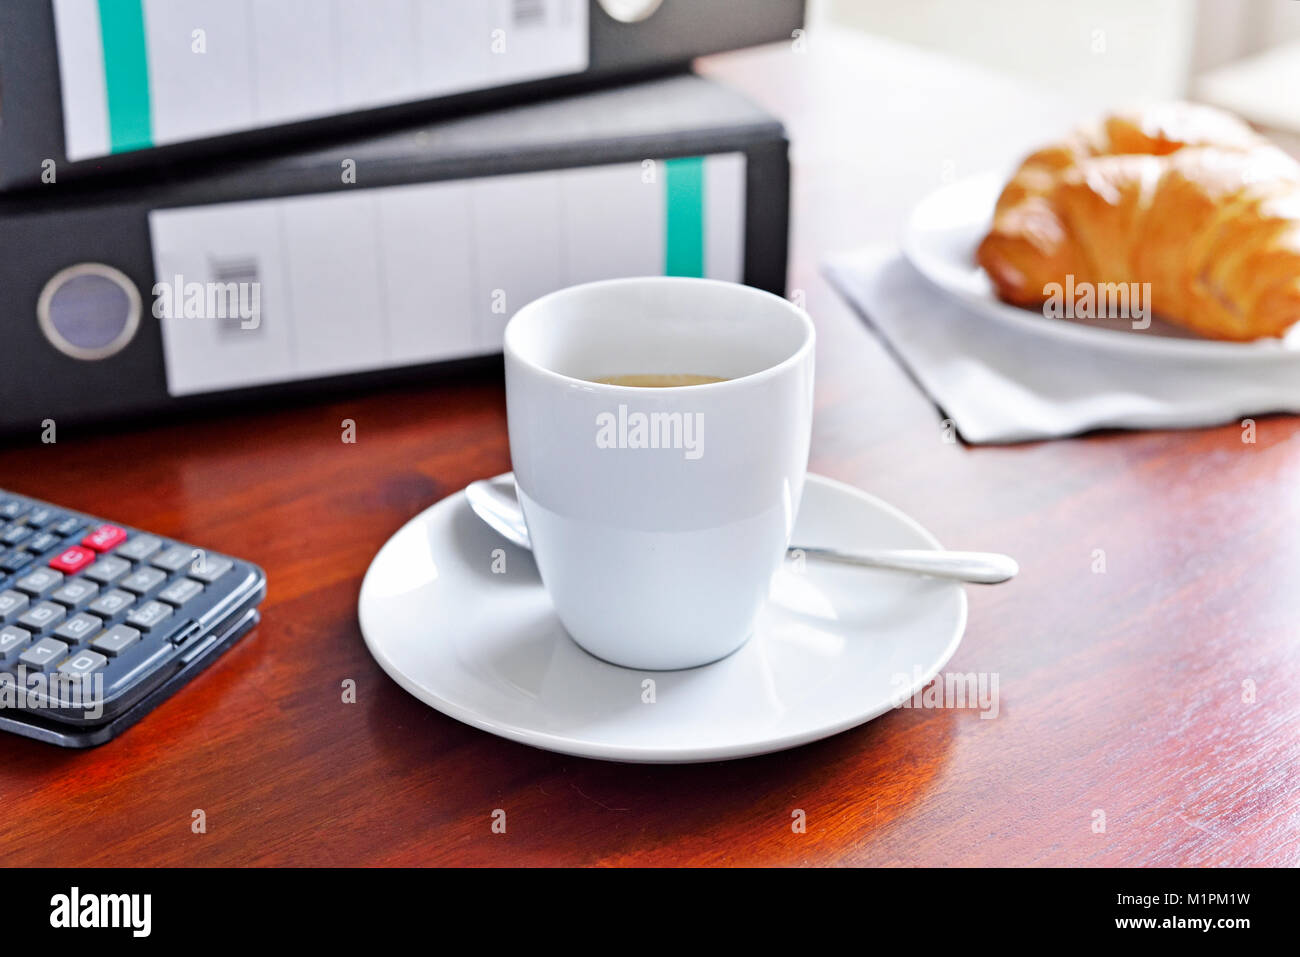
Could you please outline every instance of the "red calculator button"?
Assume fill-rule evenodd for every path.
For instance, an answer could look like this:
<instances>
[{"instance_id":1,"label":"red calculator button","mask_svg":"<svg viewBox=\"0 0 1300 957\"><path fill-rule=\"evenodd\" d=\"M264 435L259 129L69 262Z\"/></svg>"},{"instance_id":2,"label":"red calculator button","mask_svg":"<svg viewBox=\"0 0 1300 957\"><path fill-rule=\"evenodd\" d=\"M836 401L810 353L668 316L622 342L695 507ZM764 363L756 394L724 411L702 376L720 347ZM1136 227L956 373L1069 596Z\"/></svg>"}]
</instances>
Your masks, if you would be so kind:
<instances>
[{"instance_id":1,"label":"red calculator button","mask_svg":"<svg viewBox=\"0 0 1300 957\"><path fill-rule=\"evenodd\" d=\"M100 526L89 534L82 540L81 544L98 552L107 552L126 540L127 534L122 528L112 525L105 524Z\"/></svg>"},{"instance_id":2,"label":"red calculator button","mask_svg":"<svg viewBox=\"0 0 1300 957\"><path fill-rule=\"evenodd\" d=\"M93 550L79 546L70 546L49 562L49 567L67 574L73 574L95 561L97 556Z\"/></svg>"}]
</instances>

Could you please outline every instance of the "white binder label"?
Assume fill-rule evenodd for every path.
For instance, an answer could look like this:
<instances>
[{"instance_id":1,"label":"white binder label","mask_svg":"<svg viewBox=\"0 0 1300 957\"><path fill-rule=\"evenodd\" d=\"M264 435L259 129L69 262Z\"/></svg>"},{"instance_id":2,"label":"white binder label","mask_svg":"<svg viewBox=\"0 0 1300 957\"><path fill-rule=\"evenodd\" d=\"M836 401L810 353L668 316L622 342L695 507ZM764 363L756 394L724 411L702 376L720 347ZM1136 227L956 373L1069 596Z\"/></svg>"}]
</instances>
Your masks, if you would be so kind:
<instances>
[{"instance_id":1,"label":"white binder label","mask_svg":"<svg viewBox=\"0 0 1300 957\"><path fill-rule=\"evenodd\" d=\"M621 164L151 211L149 218L156 282L149 305L161 324L168 391L175 396L497 353L505 323L517 308L542 294L579 282L633 275L696 275L738 282L743 278L745 188L745 155L729 154Z\"/></svg>"},{"instance_id":2,"label":"white binder label","mask_svg":"<svg viewBox=\"0 0 1300 957\"><path fill-rule=\"evenodd\" d=\"M67 156L75 160L585 71L589 56L587 0L221 0L53 0Z\"/></svg>"}]
</instances>

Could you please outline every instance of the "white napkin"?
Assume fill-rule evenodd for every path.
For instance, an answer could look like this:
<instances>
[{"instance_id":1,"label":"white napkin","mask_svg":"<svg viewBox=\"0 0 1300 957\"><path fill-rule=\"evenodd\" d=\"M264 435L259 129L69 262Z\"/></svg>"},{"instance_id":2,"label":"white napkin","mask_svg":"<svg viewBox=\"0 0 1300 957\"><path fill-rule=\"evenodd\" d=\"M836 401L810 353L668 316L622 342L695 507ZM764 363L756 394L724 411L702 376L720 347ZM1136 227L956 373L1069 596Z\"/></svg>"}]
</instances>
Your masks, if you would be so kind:
<instances>
[{"instance_id":1,"label":"white napkin","mask_svg":"<svg viewBox=\"0 0 1300 957\"><path fill-rule=\"evenodd\" d=\"M922 277L893 246L875 247L836 257L825 266L830 280L885 340L932 399L951 418L962 438L972 444L1016 442L1066 436L1101 428L1190 428L1221 424L1271 412L1300 412L1300 358L1235 363L1186 357L1140 356L1033 335L972 313Z\"/></svg>"}]
</instances>

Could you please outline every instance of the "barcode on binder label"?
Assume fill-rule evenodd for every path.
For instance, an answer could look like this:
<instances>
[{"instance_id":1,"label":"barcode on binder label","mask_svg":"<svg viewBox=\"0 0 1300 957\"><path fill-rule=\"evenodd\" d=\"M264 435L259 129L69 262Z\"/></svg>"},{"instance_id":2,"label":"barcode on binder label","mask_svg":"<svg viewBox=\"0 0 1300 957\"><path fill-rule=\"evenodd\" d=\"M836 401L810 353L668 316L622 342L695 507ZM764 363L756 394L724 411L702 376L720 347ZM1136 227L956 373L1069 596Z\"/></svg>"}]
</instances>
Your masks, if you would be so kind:
<instances>
[{"instance_id":1,"label":"barcode on binder label","mask_svg":"<svg viewBox=\"0 0 1300 957\"><path fill-rule=\"evenodd\" d=\"M621 276L667 274L700 276L737 282L743 279L746 185L744 153L652 161L654 176L639 162L161 210L148 214L156 275L160 281L258 290L259 326L159 310L168 392L176 396L497 353L505 325L515 310L535 298L568 285Z\"/></svg>"},{"instance_id":2,"label":"barcode on binder label","mask_svg":"<svg viewBox=\"0 0 1300 957\"><path fill-rule=\"evenodd\" d=\"M545 25L547 9L545 0L512 0L513 13L512 20L513 25L517 27L527 27Z\"/></svg>"},{"instance_id":3,"label":"barcode on binder label","mask_svg":"<svg viewBox=\"0 0 1300 957\"><path fill-rule=\"evenodd\" d=\"M238 297L242 292L246 312L252 313L251 298L251 289L255 287L260 290L260 275L257 258L249 256L238 257L210 257L208 272L212 281L222 290L231 291ZM265 317L258 308L256 316L227 311L227 315L218 319L220 331L225 336L247 334L251 332L260 333Z\"/></svg>"},{"instance_id":4,"label":"barcode on binder label","mask_svg":"<svg viewBox=\"0 0 1300 957\"><path fill-rule=\"evenodd\" d=\"M97 0L53 0L67 158L81 159L582 72L589 65L588 0L311 0L311 16L304 15L304 4L270 0L219 3L196 0L135 0L123 3L102 3ZM202 56L192 50L191 35L201 23L204 39Z\"/></svg>"}]
</instances>

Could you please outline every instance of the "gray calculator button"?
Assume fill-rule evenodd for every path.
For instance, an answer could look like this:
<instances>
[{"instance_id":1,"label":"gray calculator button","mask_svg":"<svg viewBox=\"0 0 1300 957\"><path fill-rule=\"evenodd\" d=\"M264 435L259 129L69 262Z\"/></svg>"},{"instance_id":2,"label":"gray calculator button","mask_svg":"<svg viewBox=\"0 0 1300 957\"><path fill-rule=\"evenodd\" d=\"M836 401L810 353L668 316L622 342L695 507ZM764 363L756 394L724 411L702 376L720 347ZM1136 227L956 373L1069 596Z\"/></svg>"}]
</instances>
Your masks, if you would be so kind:
<instances>
[{"instance_id":1,"label":"gray calculator button","mask_svg":"<svg viewBox=\"0 0 1300 957\"><path fill-rule=\"evenodd\" d=\"M7 545L17 545L34 534L32 529L24 525L14 525L0 531L0 541Z\"/></svg>"},{"instance_id":2,"label":"gray calculator button","mask_svg":"<svg viewBox=\"0 0 1300 957\"><path fill-rule=\"evenodd\" d=\"M56 523L51 529L54 533L66 538L78 533L85 527L83 521L75 516L67 516Z\"/></svg>"},{"instance_id":3,"label":"gray calculator button","mask_svg":"<svg viewBox=\"0 0 1300 957\"><path fill-rule=\"evenodd\" d=\"M68 645L51 637L45 637L25 650L19 657L19 662L30 668L42 671L47 670L53 662L63 657L68 652Z\"/></svg>"},{"instance_id":4,"label":"gray calculator button","mask_svg":"<svg viewBox=\"0 0 1300 957\"><path fill-rule=\"evenodd\" d=\"M172 607L160 601L148 601L131 611L128 615L126 621L132 626L141 630L148 631L156 627L172 614Z\"/></svg>"},{"instance_id":5,"label":"gray calculator button","mask_svg":"<svg viewBox=\"0 0 1300 957\"><path fill-rule=\"evenodd\" d=\"M207 583L212 583L233 567L233 561L219 556L206 555L201 559L196 559L187 573L194 578Z\"/></svg>"},{"instance_id":6,"label":"gray calculator button","mask_svg":"<svg viewBox=\"0 0 1300 957\"><path fill-rule=\"evenodd\" d=\"M73 645L80 643L99 631L103 624L100 619L85 613L80 613L62 623L54 632L54 636Z\"/></svg>"},{"instance_id":7,"label":"gray calculator button","mask_svg":"<svg viewBox=\"0 0 1300 957\"><path fill-rule=\"evenodd\" d=\"M178 607L204 591L204 584L187 578L180 578L158 593L158 598Z\"/></svg>"},{"instance_id":8,"label":"gray calculator button","mask_svg":"<svg viewBox=\"0 0 1300 957\"><path fill-rule=\"evenodd\" d=\"M43 567L31 572L16 581L14 585L17 589L37 598L43 597L48 593L58 587L63 581L63 574L51 568Z\"/></svg>"},{"instance_id":9,"label":"gray calculator button","mask_svg":"<svg viewBox=\"0 0 1300 957\"><path fill-rule=\"evenodd\" d=\"M99 586L92 582L79 578L74 578L66 582L50 596L51 599L75 609L83 605L95 596L99 590Z\"/></svg>"},{"instance_id":10,"label":"gray calculator button","mask_svg":"<svg viewBox=\"0 0 1300 957\"><path fill-rule=\"evenodd\" d=\"M24 548L31 553L43 553L48 551L61 543L60 537L50 532L42 532L26 542Z\"/></svg>"},{"instance_id":11,"label":"gray calculator button","mask_svg":"<svg viewBox=\"0 0 1300 957\"><path fill-rule=\"evenodd\" d=\"M79 652L68 659L58 666L58 672L75 677L86 675L90 674L107 664L107 658L103 655L89 650Z\"/></svg>"},{"instance_id":12,"label":"gray calculator button","mask_svg":"<svg viewBox=\"0 0 1300 957\"><path fill-rule=\"evenodd\" d=\"M42 601L28 610L17 619L18 624L33 631L38 632L44 629L58 624L66 615L66 610L63 606L47 601Z\"/></svg>"},{"instance_id":13,"label":"gray calculator button","mask_svg":"<svg viewBox=\"0 0 1300 957\"><path fill-rule=\"evenodd\" d=\"M113 556L104 556L80 572L83 576L102 584L112 583L130 570L132 564L124 559Z\"/></svg>"},{"instance_id":14,"label":"gray calculator button","mask_svg":"<svg viewBox=\"0 0 1300 957\"><path fill-rule=\"evenodd\" d=\"M186 546L173 546L158 554L154 555L150 560L151 564L170 572L179 571L194 560L196 549Z\"/></svg>"},{"instance_id":15,"label":"gray calculator button","mask_svg":"<svg viewBox=\"0 0 1300 957\"><path fill-rule=\"evenodd\" d=\"M149 535L136 535L115 550L115 554L134 561L143 561L158 551L162 544L159 538Z\"/></svg>"},{"instance_id":16,"label":"gray calculator button","mask_svg":"<svg viewBox=\"0 0 1300 957\"><path fill-rule=\"evenodd\" d=\"M0 593L0 623L7 623L12 621L27 608L30 601L29 596L13 590L6 590Z\"/></svg>"},{"instance_id":17,"label":"gray calculator button","mask_svg":"<svg viewBox=\"0 0 1300 957\"><path fill-rule=\"evenodd\" d=\"M52 508L41 506L32 511L27 518L27 524L35 528L43 528L56 520L60 516Z\"/></svg>"},{"instance_id":18,"label":"gray calculator button","mask_svg":"<svg viewBox=\"0 0 1300 957\"><path fill-rule=\"evenodd\" d=\"M11 625L0 628L0 661L7 661L16 656L27 644L31 637L31 633L16 626Z\"/></svg>"},{"instance_id":19,"label":"gray calculator button","mask_svg":"<svg viewBox=\"0 0 1300 957\"><path fill-rule=\"evenodd\" d=\"M134 602L135 596L127 592L116 589L112 589L90 603L88 610L97 615L110 618L125 610Z\"/></svg>"},{"instance_id":20,"label":"gray calculator button","mask_svg":"<svg viewBox=\"0 0 1300 957\"><path fill-rule=\"evenodd\" d=\"M32 553L18 550L0 554L0 572L11 573L20 571L30 565L35 561L36 556Z\"/></svg>"},{"instance_id":21,"label":"gray calculator button","mask_svg":"<svg viewBox=\"0 0 1300 957\"><path fill-rule=\"evenodd\" d=\"M149 567L141 567L117 583L117 587L142 595L146 593L166 580L166 573L158 569Z\"/></svg>"},{"instance_id":22,"label":"gray calculator button","mask_svg":"<svg viewBox=\"0 0 1300 957\"><path fill-rule=\"evenodd\" d=\"M94 649L111 657L117 655L140 639L140 632L134 628L120 624L114 626L91 642Z\"/></svg>"}]
</instances>

